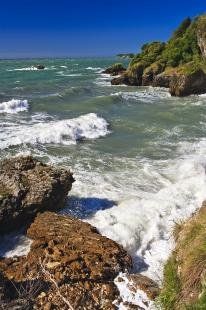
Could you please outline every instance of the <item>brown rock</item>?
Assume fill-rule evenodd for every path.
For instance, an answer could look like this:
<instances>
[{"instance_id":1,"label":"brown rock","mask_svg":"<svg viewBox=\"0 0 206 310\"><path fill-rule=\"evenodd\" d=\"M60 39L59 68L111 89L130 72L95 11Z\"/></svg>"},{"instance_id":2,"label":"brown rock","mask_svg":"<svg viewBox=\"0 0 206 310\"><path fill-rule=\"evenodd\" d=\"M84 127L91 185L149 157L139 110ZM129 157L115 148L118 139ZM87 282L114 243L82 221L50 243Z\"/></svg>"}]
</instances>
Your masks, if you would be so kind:
<instances>
[{"instance_id":1,"label":"brown rock","mask_svg":"<svg viewBox=\"0 0 206 310\"><path fill-rule=\"evenodd\" d=\"M126 277L130 280L131 285L130 289L134 291L140 290L144 291L150 300L155 300L155 299L159 294L159 288L156 282L147 277L140 274L130 274Z\"/></svg>"},{"instance_id":2,"label":"brown rock","mask_svg":"<svg viewBox=\"0 0 206 310\"><path fill-rule=\"evenodd\" d=\"M0 233L8 232L8 231L16 229L24 225L33 219L38 212L42 212L48 210L56 210L62 207L74 180L71 173L65 169L55 168L44 164L29 156L27 157L18 157L5 160L0 164Z\"/></svg>"},{"instance_id":3,"label":"brown rock","mask_svg":"<svg viewBox=\"0 0 206 310\"><path fill-rule=\"evenodd\" d=\"M69 309L61 295L73 305L74 309L113 309L113 301L118 295L117 289L113 281L119 272L123 272L131 268L131 259L121 246L109 239L100 235L96 229L89 224L76 219L55 214L56 213L46 212L37 216L34 222L27 231L28 236L34 240L31 246L31 250L26 257L4 259L0 264L5 276L9 279L20 283L25 281L29 274L30 279L37 279L41 273L45 281L51 284L44 297L40 294L36 301L36 309L46 309L46 304L51 303L53 309ZM55 280L56 286L52 283L51 279Z\"/></svg>"},{"instance_id":4,"label":"brown rock","mask_svg":"<svg viewBox=\"0 0 206 310\"><path fill-rule=\"evenodd\" d=\"M160 87L169 88L171 79L171 75L167 73L163 72L164 73L159 74L154 77L152 86L156 87Z\"/></svg>"},{"instance_id":5,"label":"brown rock","mask_svg":"<svg viewBox=\"0 0 206 310\"><path fill-rule=\"evenodd\" d=\"M201 94L206 92L206 75L203 71L202 69L198 69L193 72L189 73L178 73L174 75L173 76L170 82L170 92L172 96L187 96L193 94Z\"/></svg>"},{"instance_id":6,"label":"brown rock","mask_svg":"<svg viewBox=\"0 0 206 310\"><path fill-rule=\"evenodd\" d=\"M114 64L106 69L106 70L103 71L103 73L108 74L110 74L114 76L122 73L125 71L126 71L126 70L122 64L121 63L117 63L115 64Z\"/></svg>"}]
</instances>

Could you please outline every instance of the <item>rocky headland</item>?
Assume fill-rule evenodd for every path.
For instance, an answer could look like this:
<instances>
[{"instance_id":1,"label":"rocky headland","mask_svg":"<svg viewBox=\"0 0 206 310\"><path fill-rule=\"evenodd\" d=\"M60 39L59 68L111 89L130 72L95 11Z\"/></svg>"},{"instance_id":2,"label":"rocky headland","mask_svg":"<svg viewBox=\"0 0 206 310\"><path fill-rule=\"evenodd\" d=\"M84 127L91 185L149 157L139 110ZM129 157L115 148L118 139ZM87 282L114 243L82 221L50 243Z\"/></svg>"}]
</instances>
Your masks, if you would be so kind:
<instances>
[{"instance_id":1,"label":"rocky headland","mask_svg":"<svg viewBox=\"0 0 206 310\"><path fill-rule=\"evenodd\" d=\"M134 86L145 86L164 87L168 88L172 96L187 96L193 94L197 94L206 93L206 15L202 15L191 20L190 18L186 18L167 42L153 42L144 44L141 49L141 52L135 55L132 59L126 71L122 72L120 76L116 77L111 81L112 85L117 85L124 84Z\"/></svg>"}]
</instances>

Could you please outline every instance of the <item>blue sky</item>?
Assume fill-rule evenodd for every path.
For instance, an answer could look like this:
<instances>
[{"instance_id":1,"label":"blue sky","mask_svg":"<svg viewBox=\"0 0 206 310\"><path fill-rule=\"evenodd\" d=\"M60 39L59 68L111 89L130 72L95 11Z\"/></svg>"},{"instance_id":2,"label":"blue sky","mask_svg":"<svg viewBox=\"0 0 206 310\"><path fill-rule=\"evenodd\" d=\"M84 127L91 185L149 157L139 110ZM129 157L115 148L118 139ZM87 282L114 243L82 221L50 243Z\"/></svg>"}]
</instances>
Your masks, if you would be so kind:
<instances>
[{"instance_id":1,"label":"blue sky","mask_svg":"<svg viewBox=\"0 0 206 310\"><path fill-rule=\"evenodd\" d=\"M154 1L150 0L118 0L89 1L77 0L5 0L0 0L0 57L32 57L55 56L107 56L114 55L120 52L136 52L144 42L155 40L166 40L172 32L185 17L190 16L192 17L202 13L206 12L206 0L158 0Z\"/></svg>"}]
</instances>

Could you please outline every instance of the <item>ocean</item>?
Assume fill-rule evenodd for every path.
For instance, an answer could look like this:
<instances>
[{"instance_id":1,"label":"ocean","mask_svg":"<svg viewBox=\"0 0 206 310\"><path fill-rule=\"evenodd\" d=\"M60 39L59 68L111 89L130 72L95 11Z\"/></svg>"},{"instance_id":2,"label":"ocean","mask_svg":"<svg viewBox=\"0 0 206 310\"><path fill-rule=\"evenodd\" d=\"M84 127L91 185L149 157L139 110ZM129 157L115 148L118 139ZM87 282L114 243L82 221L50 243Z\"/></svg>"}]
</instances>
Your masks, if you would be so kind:
<instances>
[{"instance_id":1,"label":"ocean","mask_svg":"<svg viewBox=\"0 0 206 310\"><path fill-rule=\"evenodd\" d=\"M57 59L0 60L0 160L15 155L33 155L44 162L69 168L74 172L75 182L65 207L61 212L77 217L94 225L104 235L118 242L133 256L134 272L140 272L161 283L163 266L174 246L172 231L176 224L187 218L200 207L202 202L206 197L206 179L205 175L206 159L206 95L177 98L171 97L167 89L144 87L111 86L109 75L102 74L102 70L118 60L114 58L89 58L69 59ZM29 242L24 236L11 235L0 238L0 253L5 256L20 255L28 250ZM45 64L45 70L34 70L32 66L36 64Z\"/></svg>"}]
</instances>

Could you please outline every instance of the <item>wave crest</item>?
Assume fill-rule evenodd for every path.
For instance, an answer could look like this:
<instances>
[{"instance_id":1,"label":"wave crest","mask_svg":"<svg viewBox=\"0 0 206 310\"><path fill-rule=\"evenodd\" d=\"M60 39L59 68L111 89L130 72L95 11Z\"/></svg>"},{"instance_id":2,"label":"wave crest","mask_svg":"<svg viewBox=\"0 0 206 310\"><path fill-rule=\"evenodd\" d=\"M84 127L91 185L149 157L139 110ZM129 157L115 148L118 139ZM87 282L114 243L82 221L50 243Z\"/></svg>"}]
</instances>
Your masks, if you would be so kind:
<instances>
[{"instance_id":1,"label":"wave crest","mask_svg":"<svg viewBox=\"0 0 206 310\"><path fill-rule=\"evenodd\" d=\"M0 113L6 113L15 114L19 112L26 111L28 110L29 105L27 100L23 100L13 99L12 100L5 102L0 103Z\"/></svg>"},{"instance_id":2,"label":"wave crest","mask_svg":"<svg viewBox=\"0 0 206 310\"><path fill-rule=\"evenodd\" d=\"M10 125L5 128L0 138L0 148L4 149L10 146L15 146L23 144L61 144L66 145L75 144L77 140L88 139L96 139L104 136L109 133L107 120L97 116L95 113L91 113L76 118L58 121L52 121L45 123L38 123L31 125L26 125L22 126L22 124L14 127Z\"/></svg>"}]
</instances>

